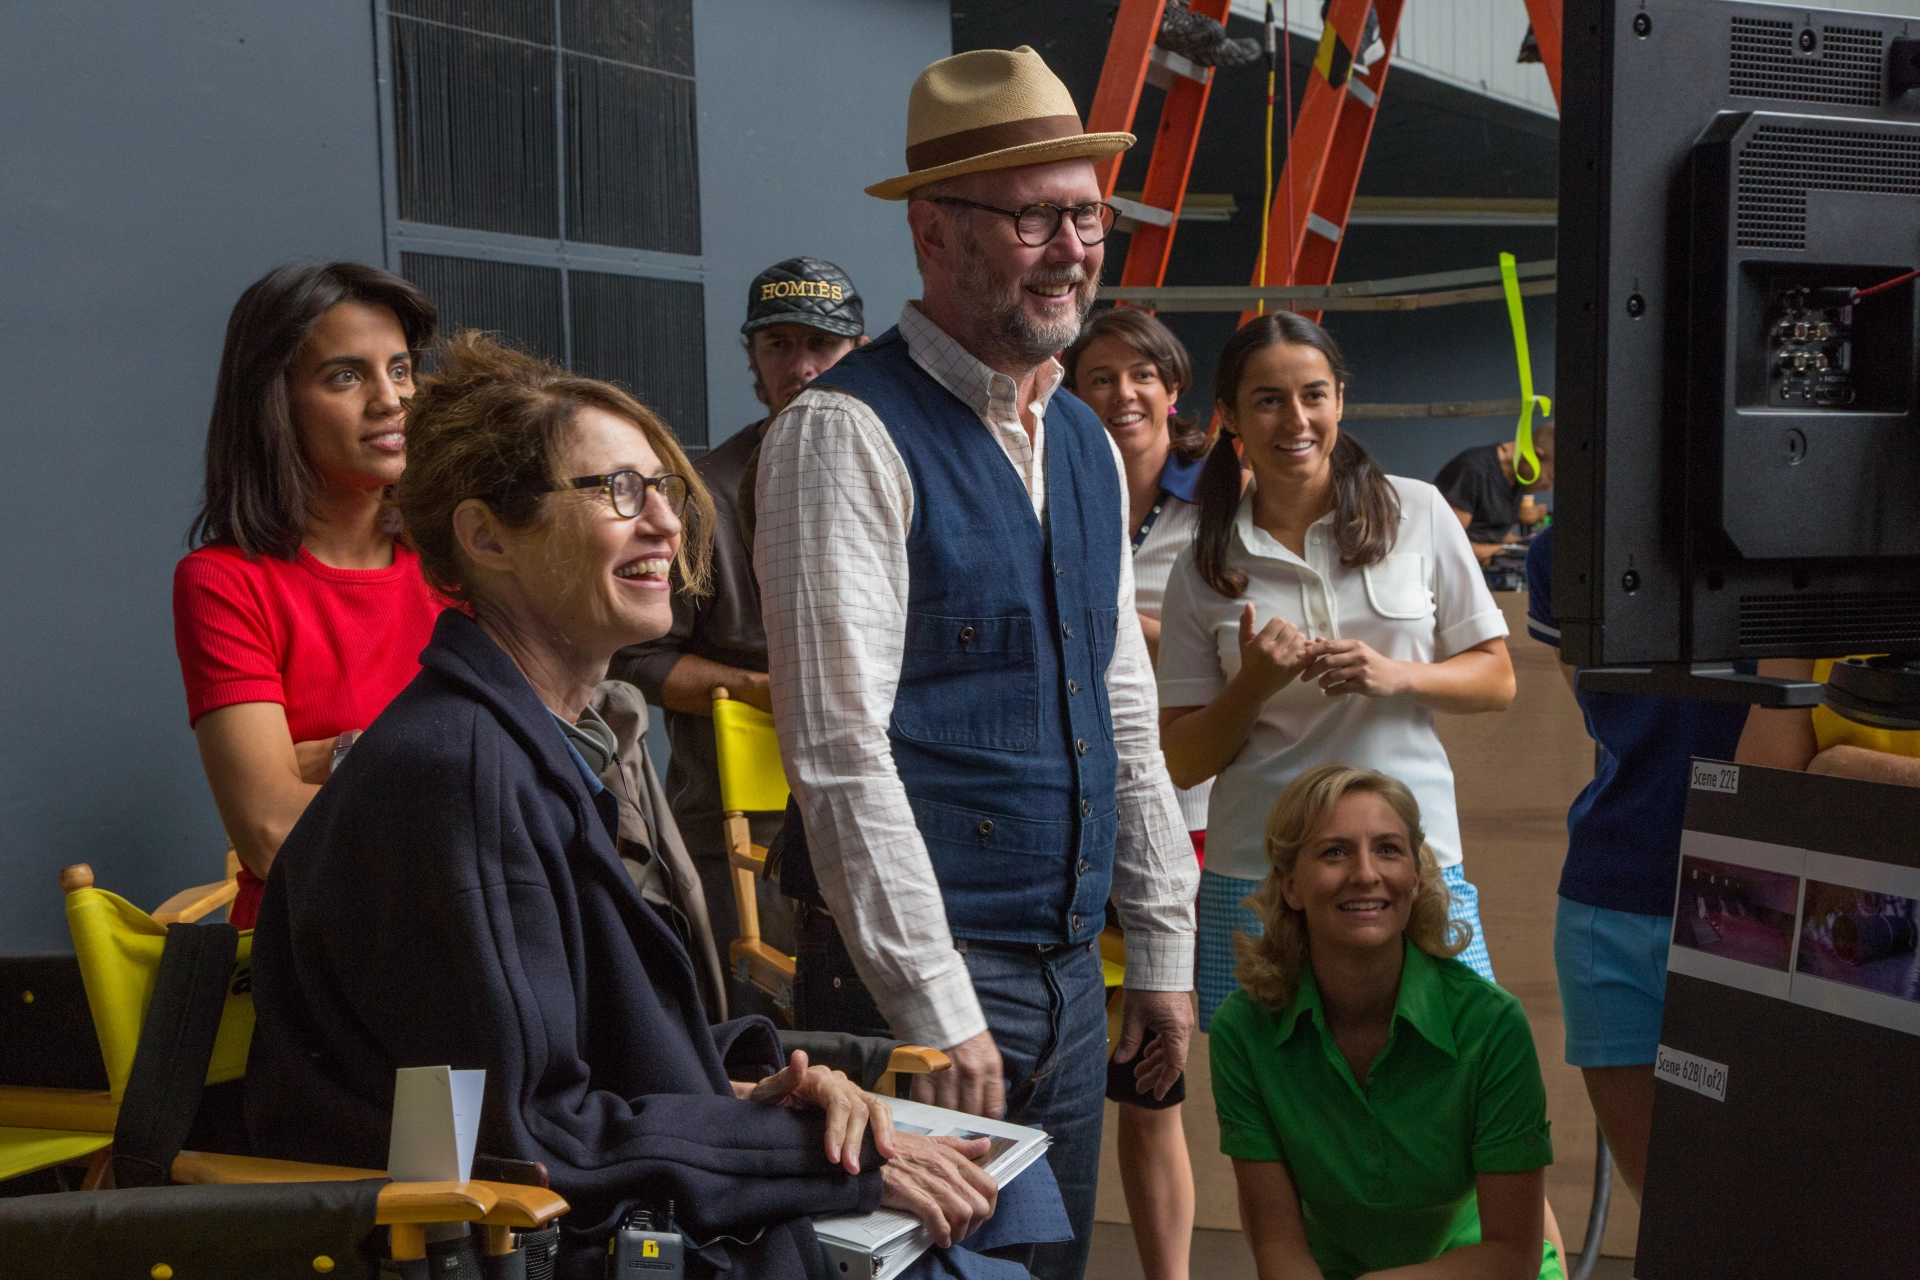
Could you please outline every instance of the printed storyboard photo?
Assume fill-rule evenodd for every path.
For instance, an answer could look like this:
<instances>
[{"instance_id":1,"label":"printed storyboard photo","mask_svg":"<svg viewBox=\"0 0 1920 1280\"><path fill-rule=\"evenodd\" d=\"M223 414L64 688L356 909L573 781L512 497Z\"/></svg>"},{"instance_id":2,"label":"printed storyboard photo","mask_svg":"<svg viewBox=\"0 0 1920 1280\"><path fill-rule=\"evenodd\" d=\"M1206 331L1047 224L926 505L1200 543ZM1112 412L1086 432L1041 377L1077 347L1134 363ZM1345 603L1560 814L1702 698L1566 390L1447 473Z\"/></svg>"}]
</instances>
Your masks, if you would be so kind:
<instances>
[{"instance_id":1,"label":"printed storyboard photo","mask_svg":"<svg viewBox=\"0 0 1920 1280\"><path fill-rule=\"evenodd\" d=\"M1655 1069L1654 1125L1635 1269L1637 1280L1696 1280L1700 1276L1920 1275L1911 1233L1920 1215L1920 829L1920 790L1717 762L1695 761L1676 886L1665 1013Z\"/></svg>"}]
</instances>

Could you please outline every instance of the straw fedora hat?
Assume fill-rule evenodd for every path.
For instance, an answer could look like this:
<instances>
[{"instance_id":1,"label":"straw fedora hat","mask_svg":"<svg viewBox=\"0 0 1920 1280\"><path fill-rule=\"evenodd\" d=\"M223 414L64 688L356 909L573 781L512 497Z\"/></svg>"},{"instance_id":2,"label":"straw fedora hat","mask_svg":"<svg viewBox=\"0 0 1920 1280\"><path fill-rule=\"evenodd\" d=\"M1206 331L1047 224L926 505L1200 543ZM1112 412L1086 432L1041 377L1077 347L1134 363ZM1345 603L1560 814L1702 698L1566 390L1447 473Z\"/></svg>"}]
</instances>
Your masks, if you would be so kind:
<instances>
[{"instance_id":1,"label":"straw fedora hat","mask_svg":"<svg viewBox=\"0 0 1920 1280\"><path fill-rule=\"evenodd\" d=\"M1030 46L1009 51L981 50L959 54L931 64L917 79L911 91L907 119L906 174L865 188L867 194L887 200L905 199L913 189L948 177L1080 157L1103 158L1129 148L1137 140L1130 132L1086 133L1068 89Z\"/></svg>"}]
</instances>

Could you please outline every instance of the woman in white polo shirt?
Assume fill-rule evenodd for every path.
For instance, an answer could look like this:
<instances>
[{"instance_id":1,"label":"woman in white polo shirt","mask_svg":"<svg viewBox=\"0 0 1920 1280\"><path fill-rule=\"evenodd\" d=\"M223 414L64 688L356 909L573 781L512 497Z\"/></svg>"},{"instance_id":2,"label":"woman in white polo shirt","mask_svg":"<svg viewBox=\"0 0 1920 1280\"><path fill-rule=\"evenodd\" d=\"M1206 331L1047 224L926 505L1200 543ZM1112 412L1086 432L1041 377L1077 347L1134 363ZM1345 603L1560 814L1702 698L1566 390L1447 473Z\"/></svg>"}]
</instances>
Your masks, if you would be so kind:
<instances>
[{"instance_id":1,"label":"woman in white polo shirt","mask_svg":"<svg viewBox=\"0 0 1920 1280\"><path fill-rule=\"evenodd\" d=\"M1472 929L1472 945L1458 957L1492 979L1473 887L1464 876L1451 768L1433 727L1433 712L1503 711L1515 693L1505 625L1456 517L1431 484L1383 474L1360 444L1339 429L1347 371L1336 343L1321 327L1285 311L1260 317L1237 332L1222 352L1214 388L1226 429L1209 455L1198 489L1199 522L1192 553L1175 565L1164 597L1158 669L1163 747L1176 786L1216 778L1208 813L1208 852L1200 894L1199 994L1202 1029L1234 986L1232 932L1260 933L1259 921L1239 904L1267 871L1262 830L1273 800L1287 783L1312 766L1335 762L1381 771L1406 783L1418 801L1458 919ZM1232 437L1239 437L1254 478L1243 495Z\"/></svg>"}]
</instances>

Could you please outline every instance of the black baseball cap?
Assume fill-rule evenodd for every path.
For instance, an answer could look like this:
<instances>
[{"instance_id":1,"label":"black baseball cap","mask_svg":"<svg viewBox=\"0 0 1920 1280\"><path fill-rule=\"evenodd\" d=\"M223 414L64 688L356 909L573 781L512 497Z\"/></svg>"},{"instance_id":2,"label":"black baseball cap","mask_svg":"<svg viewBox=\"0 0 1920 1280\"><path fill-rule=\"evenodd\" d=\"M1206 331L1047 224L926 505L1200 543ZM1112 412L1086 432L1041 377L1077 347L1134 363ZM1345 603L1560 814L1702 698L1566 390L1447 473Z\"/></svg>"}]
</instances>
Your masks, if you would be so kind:
<instances>
[{"instance_id":1,"label":"black baseball cap","mask_svg":"<svg viewBox=\"0 0 1920 1280\"><path fill-rule=\"evenodd\" d=\"M744 336L778 324L800 324L848 338L858 338L865 332L862 301L848 275L833 263L819 258L800 256L777 263L756 276L749 289L748 317L740 330Z\"/></svg>"}]
</instances>

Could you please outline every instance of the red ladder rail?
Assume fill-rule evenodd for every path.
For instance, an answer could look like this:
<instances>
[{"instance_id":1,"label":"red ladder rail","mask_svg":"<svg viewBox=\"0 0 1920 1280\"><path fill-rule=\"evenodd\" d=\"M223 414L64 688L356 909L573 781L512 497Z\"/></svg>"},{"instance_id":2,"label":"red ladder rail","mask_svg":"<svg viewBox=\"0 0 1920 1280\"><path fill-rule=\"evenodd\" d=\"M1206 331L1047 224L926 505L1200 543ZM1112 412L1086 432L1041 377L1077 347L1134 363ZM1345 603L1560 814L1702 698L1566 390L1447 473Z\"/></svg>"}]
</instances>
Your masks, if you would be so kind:
<instances>
[{"instance_id":1,"label":"red ladder rail","mask_svg":"<svg viewBox=\"0 0 1920 1280\"><path fill-rule=\"evenodd\" d=\"M1561 57L1563 33L1562 0L1526 0L1526 6L1540 53L1542 64L1549 79L1551 89L1557 106L1561 98Z\"/></svg>"},{"instance_id":2,"label":"red ladder rail","mask_svg":"<svg viewBox=\"0 0 1920 1280\"><path fill-rule=\"evenodd\" d=\"M1264 279L1257 264L1251 282L1256 286L1329 284L1332 277L1392 56L1404 0L1333 0L1306 88L1269 219L1269 248ZM1361 75L1351 67L1371 7L1378 13L1378 33L1386 52ZM1318 321L1318 311L1301 311L1301 315ZM1251 311L1242 313L1242 324L1254 316Z\"/></svg>"},{"instance_id":3,"label":"red ladder rail","mask_svg":"<svg viewBox=\"0 0 1920 1280\"><path fill-rule=\"evenodd\" d=\"M1131 132L1167 0L1122 0L1113 28L1096 93L1087 118L1087 132ZM1105 198L1113 194L1124 152L1096 162L1096 172Z\"/></svg>"},{"instance_id":4,"label":"red ladder rail","mask_svg":"<svg viewBox=\"0 0 1920 1280\"><path fill-rule=\"evenodd\" d=\"M1131 232L1121 283L1159 286L1163 281L1210 93L1213 71L1155 47L1166 0L1122 0L1088 123L1089 131L1131 130L1143 86L1151 79L1166 89L1140 200L1121 204ZM1226 23L1232 0L1190 0L1190 11ZM1101 164L1098 172L1104 196L1112 201L1120 167L1119 155Z\"/></svg>"}]
</instances>

